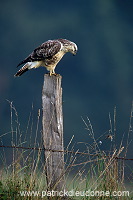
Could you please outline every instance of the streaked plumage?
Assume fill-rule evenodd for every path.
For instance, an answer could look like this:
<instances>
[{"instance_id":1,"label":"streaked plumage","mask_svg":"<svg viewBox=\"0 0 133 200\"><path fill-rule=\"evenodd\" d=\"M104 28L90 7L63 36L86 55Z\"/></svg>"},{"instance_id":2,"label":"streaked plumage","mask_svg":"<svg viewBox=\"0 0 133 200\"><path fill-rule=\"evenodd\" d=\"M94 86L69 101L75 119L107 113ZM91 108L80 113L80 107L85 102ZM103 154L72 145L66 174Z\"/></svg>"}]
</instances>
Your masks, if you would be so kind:
<instances>
[{"instance_id":1,"label":"streaked plumage","mask_svg":"<svg viewBox=\"0 0 133 200\"><path fill-rule=\"evenodd\" d=\"M43 43L38 47L26 58L17 65L19 66L23 64L25 65L14 75L17 76L21 76L22 74L30 69L37 68L41 66L47 67L46 68L49 72L50 70L50 75L55 74L55 68L58 63L64 55L65 53L70 52L75 55L77 51L77 46L75 43L65 39L58 39L56 40L49 40L44 43Z\"/></svg>"}]
</instances>

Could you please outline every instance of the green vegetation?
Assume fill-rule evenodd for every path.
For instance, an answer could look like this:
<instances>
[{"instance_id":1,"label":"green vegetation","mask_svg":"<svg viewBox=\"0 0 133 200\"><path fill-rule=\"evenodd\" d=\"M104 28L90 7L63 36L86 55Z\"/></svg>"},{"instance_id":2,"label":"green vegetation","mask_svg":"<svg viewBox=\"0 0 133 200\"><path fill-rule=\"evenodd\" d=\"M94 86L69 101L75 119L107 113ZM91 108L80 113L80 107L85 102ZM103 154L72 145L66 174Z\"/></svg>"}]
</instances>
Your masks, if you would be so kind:
<instances>
[{"instance_id":1,"label":"green vegetation","mask_svg":"<svg viewBox=\"0 0 133 200\"><path fill-rule=\"evenodd\" d=\"M20 130L20 124L18 119L18 115L16 110L11 101L10 103L11 113L11 132L12 136L11 145L19 147L19 148L7 148L9 149L3 148L0 154L1 158L2 166L0 170L0 200L22 200L20 199L28 200L34 200L47 199L47 196L58 194L60 195L60 197L52 197L52 199L61 199L62 194L69 196L68 199L77 200L75 199L88 200L98 199L103 200L111 199L113 200L117 199L126 200L133 198L132 192L125 182L125 167L126 161L116 158L126 156L129 141L127 141L127 145L124 149L122 142L121 142L120 146L116 148L114 141L116 136L115 113L113 117L113 121L110 116L110 127L109 134L107 138L111 142L108 151L101 150L99 141L101 141L101 138L96 139L94 133L93 128L88 117L85 121L82 117L82 119L88 132L89 137L94 142L90 143L86 143L86 151L80 153L79 150L74 152L75 147L71 145L73 145L74 135L66 148L67 151L71 149L71 153L65 153L66 171L66 190L61 193L53 193L57 191L47 191L46 179L45 174L45 163L43 158L44 154L44 151L35 149L41 146L37 141L38 134L39 132L38 125L40 121L40 110L38 113L36 129L36 137L34 138L33 147L35 148L28 149L24 149L20 148L22 146L27 146L28 144L26 137L24 141L22 141L22 133ZM32 130L31 126L33 126L32 121L32 113L30 113L28 124L25 130ZM130 188L132 185L132 181L131 179L127 181L130 182ZM132 177L132 169L129 169ZM12 160L9 165L9 158ZM131 126L131 118L130 120L130 128ZM129 129L128 135L130 135L130 131Z\"/></svg>"},{"instance_id":2,"label":"green vegetation","mask_svg":"<svg viewBox=\"0 0 133 200\"><path fill-rule=\"evenodd\" d=\"M80 167L80 169L75 175L71 176L66 174L66 179L67 187L66 191L68 191L67 195L72 199L82 199L86 200L99 199L120 199L124 200L131 199L131 195L129 198L129 189L126 188L124 182L124 161L121 162L114 158L119 155L122 149L121 148L118 152L114 152L114 154L106 159L103 158L107 155L102 155L97 158L88 160L85 162L90 162L90 168L84 166ZM6 165L4 169L1 169L0 175L1 179L0 184L0 199L2 200L13 199L11 200L18 199L16 200L27 199L25 200L32 199L47 199L46 194L46 185L45 174L44 170L39 170L39 164L37 167L37 163L38 155L33 162L31 158L26 158L26 163L22 158L23 156L21 152L21 156L11 165L7 167ZM76 166L76 154L74 158L70 158L73 160L71 166ZM87 174L84 174L85 168L88 170ZM36 164L33 169L33 163ZM22 167L22 164L26 165ZM59 196L58 199L62 199ZM113 193L114 197L111 196Z\"/></svg>"}]
</instances>

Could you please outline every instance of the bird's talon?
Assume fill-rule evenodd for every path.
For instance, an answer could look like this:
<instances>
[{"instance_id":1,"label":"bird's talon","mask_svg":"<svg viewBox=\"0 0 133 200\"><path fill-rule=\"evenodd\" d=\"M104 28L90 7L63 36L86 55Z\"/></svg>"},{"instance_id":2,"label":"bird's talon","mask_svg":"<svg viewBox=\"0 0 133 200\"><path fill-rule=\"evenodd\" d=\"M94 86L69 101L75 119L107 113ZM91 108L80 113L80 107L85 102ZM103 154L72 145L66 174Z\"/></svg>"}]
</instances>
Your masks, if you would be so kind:
<instances>
[{"instance_id":1,"label":"bird's talon","mask_svg":"<svg viewBox=\"0 0 133 200\"><path fill-rule=\"evenodd\" d=\"M54 75L55 76L59 75L56 73L49 73L50 76Z\"/></svg>"}]
</instances>

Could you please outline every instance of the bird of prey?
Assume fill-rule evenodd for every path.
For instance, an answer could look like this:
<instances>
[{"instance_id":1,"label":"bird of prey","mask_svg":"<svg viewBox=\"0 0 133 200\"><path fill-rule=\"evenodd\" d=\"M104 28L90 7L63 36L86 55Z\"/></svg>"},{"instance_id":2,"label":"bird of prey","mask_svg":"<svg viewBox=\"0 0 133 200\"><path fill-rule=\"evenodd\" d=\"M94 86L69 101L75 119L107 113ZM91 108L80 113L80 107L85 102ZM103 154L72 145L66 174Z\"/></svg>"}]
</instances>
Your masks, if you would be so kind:
<instances>
[{"instance_id":1,"label":"bird of prey","mask_svg":"<svg viewBox=\"0 0 133 200\"><path fill-rule=\"evenodd\" d=\"M49 40L43 43L32 52L31 54L18 64L18 66L24 64L23 67L13 76L20 76L25 72L31 69L40 67L41 66L47 67L46 68L49 72L50 70L50 76L53 74L55 74L55 68L59 61L61 60L65 53L70 52L74 55L75 55L78 49L76 44L75 43L65 39L57 39L55 40Z\"/></svg>"}]
</instances>

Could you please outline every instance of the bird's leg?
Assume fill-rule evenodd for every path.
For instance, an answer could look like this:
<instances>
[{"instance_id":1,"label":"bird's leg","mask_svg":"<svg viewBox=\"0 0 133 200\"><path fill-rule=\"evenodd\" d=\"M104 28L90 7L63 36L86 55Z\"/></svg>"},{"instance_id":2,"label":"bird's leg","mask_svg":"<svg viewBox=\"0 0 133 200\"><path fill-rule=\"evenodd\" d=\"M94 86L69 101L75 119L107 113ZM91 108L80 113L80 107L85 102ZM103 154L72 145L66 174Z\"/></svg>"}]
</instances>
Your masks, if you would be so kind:
<instances>
[{"instance_id":1,"label":"bird's leg","mask_svg":"<svg viewBox=\"0 0 133 200\"><path fill-rule=\"evenodd\" d=\"M55 69L51 70L50 71L50 76L55 75L56 76L57 75L54 70Z\"/></svg>"},{"instance_id":2,"label":"bird's leg","mask_svg":"<svg viewBox=\"0 0 133 200\"><path fill-rule=\"evenodd\" d=\"M50 69L50 76L52 76L52 71Z\"/></svg>"}]
</instances>

